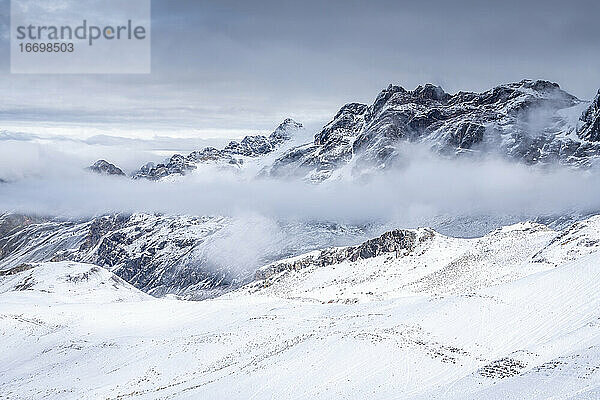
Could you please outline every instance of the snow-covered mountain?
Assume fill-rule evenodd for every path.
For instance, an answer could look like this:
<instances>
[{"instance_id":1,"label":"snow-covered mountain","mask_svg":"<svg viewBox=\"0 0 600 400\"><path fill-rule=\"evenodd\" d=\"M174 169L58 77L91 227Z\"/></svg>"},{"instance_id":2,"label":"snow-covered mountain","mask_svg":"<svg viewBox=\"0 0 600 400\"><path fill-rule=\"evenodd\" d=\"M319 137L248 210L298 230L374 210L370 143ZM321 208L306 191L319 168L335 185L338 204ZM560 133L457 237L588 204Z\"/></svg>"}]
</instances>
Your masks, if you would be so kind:
<instances>
[{"instance_id":1,"label":"snow-covered mountain","mask_svg":"<svg viewBox=\"0 0 600 400\"><path fill-rule=\"evenodd\" d=\"M385 184L364 202L360 190L344 192L344 184L369 189L361 178L380 172L393 173L405 162L406 144L417 144L445 160L469 156L475 169L479 158L490 155L519 164L556 165L588 175L594 174L600 150L600 94L591 102L581 101L551 82L526 80L499 86L483 93L449 93L431 84L409 91L393 84L379 94L373 104L348 103L308 144L298 140L302 125L288 118L269 136L248 136L221 149L207 148L186 155L176 154L160 165L147 164L130 176L139 182L81 174L111 195L124 187L141 188L159 204L171 198L153 189L177 190L208 171L219 184L213 187L198 179L198 192L210 187L227 195L229 186L238 186L235 196L265 199L279 190L290 192L267 218L244 210L220 215L171 215L155 213L113 213L80 219L0 213L0 334L6 350L0 353L0 398L177 398L323 398L492 399L519 398L594 399L600 397L599 317L600 216L592 216L595 202L581 201L584 206L557 215L551 206L526 216L503 213L437 214L422 203L390 210L375 200L387 190ZM341 210L347 205L335 195L356 198L364 217L348 218L355 225L339 222L320 211L308 219L287 204L306 188ZM121 168L101 159L88 169L103 175L125 176ZM426 222L429 228L401 229L392 213L412 213L406 220ZM17 185L0 181L4 195ZM19 193L35 197L25 184ZM403 192L390 190L393 203ZM298 196L298 202L310 200L308 196ZM312 211L321 204L307 204Z\"/></svg>"},{"instance_id":2,"label":"snow-covered mountain","mask_svg":"<svg viewBox=\"0 0 600 400\"><path fill-rule=\"evenodd\" d=\"M314 138L314 142L292 148L303 125L287 118L268 136L248 136L239 142L233 141L222 149L208 148L186 155L176 154L163 164L143 167L132 176L157 181L189 174L204 162L250 171L245 176L252 184L257 177L296 177L313 182L321 182L336 176L361 176L402 162L401 146L406 143L423 143L445 157L496 153L517 162L532 163L559 163L581 167L591 166L599 153L600 92L592 103L579 100L549 81L524 81L502 85L482 93L459 92L452 95L433 85L421 86L412 91L391 85L379 94L372 105L353 103L344 106L338 113ZM7 214L0 217L0 270L14 267L22 263L66 260L90 263L105 267L137 288L155 296L175 294L191 300L214 296L250 280L256 267L283 258L327 246L355 244L384 232L383 226L345 226L325 219L320 221L278 221L277 245L261 244L251 260L236 260L231 254L242 253L222 244L233 239L245 243L247 239L264 236L263 232L250 232L242 238L231 239L231 228L235 222L230 216L205 216L134 214L114 214L81 220L64 220ZM497 227L525 219L502 215L498 217L453 215L448 218L433 215L426 224L443 233L461 236L482 235ZM574 220L595 210L585 209L566 215L553 215L537 222L552 223L552 228L569 226ZM102 174L123 175L122 169L101 159L91 169ZM360 184L360 180L350 180L348 184ZM185 178L174 183L185 185Z\"/></svg>"},{"instance_id":3,"label":"snow-covered mountain","mask_svg":"<svg viewBox=\"0 0 600 400\"><path fill-rule=\"evenodd\" d=\"M493 155L528 164L555 164L586 168L595 165L600 154L600 90L593 102L583 101L561 89L558 84L541 80L524 80L520 82L504 84L481 93L468 92L446 93L441 87L427 84L410 91L396 85L390 85L379 94L371 105L356 103L345 104L321 131L315 134L313 141L289 149L262 170L260 174L276 177L295 177L317 182L347 173L354 177L400 165L404 162L401 147L406 143L420 143L442 156L464 156ZM149 163L131 175L135 178L157 180L172 175L183 175L197 168L199 163L211 162L242 168L245 160L260 157L273 152L295 135L303 125L287 118L268 136L248 136L239 142L233 141L221 150L210 147L186 155L176 154L162 164Z\"/></svg>"},{"instance_id":4,"label":"snow-covered mountain","mask_svg":"<svg viewBox=\"0 0 600 400\"><path fill-rule=\"evenodd\" d=\"M415 230L395 230L357 246L326 249L266 265L256 272L256 281L246 287L249 291L289 298L306 298L320 301L353 302L376 299L380 300L417 293L427 293L439 295L469 293L481 288L508 282L573 261L600 250L600 215L577 223L562 232L557 232L544 225L528 222L500 228L483 237L470 239L447 237L427 228ZM340 265L349 265L339 272Z\"/></svg>"},{"instance_id":5,"label":"snow-covered mountain","mask_svg":"<svg viewBox=\"0 0 600 400\"><path fill-rule=\"evenodd\" d=\"M90 301L86 294L97 284L97 293L115 290L109 272L99 273L94 266L61 262L22 266L0 276L0 331L5 347L0 356L0 393L3 397L24 399L119 398L149 399L246 398L453 399L596 399L600 393L600 296L600 217L592 217L560 233L536 223L522 223L501 228L481 238L463 239L448 237L429 229L396 230L357 246L326 249L270 264L261 269L255 282L215 299L198 302L146 298L130 286L120 302L108 294L104 302Z\"/></svg>"},{"instance_id":6,"label":"snow-covered mountain","mask_svg":"<svg viewBox=\"0 0 600 400\"><path fill-rule=\"evenodd\" d=\"M313 181L321 181L337 175L343 167L349 168L352 175L356 176L379 169L385 169L403 162L399 148L404 143L422 143L441 155L492 154L528 164L547 164L554 163L587 167L593 164L600 154L599 136L600 132L599 94L591 104L580 100L560 89L558 84L545 81L524 80L517 83L504 84L482 93L462 92L448 94L441 88L428 84L409 91L399 86L391 85L380 93L371 105L352 103L344 105L331 121L314 137L314 141L292 149L277 159L266 172L273 176L297 176Z\"/></svg>"},{"instance_id":7,"label":"snow-covered mountain","mask_svg":"<svg viewBox=\"0 0 600 400\"><path fill-rule=\"evenodd\" d=\"M261 224L260 220L239 220L229 217L201 217L149 214L116 214L78 221L5 214L0 216L0 271L11 269L25 263L67 260L94 264L107 269L139 289L155 296L175 294L191 300L210 297L239 286L252 278L255 268L270 261L334 243L343 244L363 240L368 232L365 228L330 224L308 223L283 223L274 227L277 232L270 238L270 232L252 228ZM266 236L253 240L252 235ZM246 243L233 243L235 239ZM242 252L250 253L243 257Z\"/></svg>"},{"instance_id":8,"label":"snow-covered mountain","mask_svg":"<svg viewBox=\"0 0 600 400\"><path fill-rule=\"evenodd\" d=\"M0 215L0 272L23 264L53 261L73 261L93 264L107 269L137 288L156 297L173 294L186 299L198 300L219 295L252 280L256 269L262 265L285 257L294 256L330 245L345 245L358 243L384 231L386 225L372 224L367 226L347 225L328 222L274 221L253 217L243 219L218 216L197 217L191 216L136 213L132 214L114 214L79 220L27 216L15 214ZM498 219L481 217L432 219L436 229L449 234L475 236L484 234L498 226L520 220L517 216ZM571 218L550 219L553 228L565 228L573 223Z\"/></svg>"}]
</instances>

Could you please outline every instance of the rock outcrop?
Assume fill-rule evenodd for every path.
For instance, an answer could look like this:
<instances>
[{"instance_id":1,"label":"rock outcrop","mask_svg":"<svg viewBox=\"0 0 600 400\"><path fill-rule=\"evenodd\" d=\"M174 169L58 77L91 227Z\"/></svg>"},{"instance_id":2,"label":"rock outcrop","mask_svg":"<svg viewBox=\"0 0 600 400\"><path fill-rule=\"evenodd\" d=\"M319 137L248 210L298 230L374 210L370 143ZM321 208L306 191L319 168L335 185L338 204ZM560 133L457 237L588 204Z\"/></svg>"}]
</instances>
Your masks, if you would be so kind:
<instances>
[{"instance_id":1,"label":"rock outcrop","mask_svg":"<svg viewBox=\"0 0 600 400\"><path fill-rule=\"evenodd\" d=\"M306 256L273 263L258 270L255 274L255 279L266 279L273 275L286 270L297 270L312 266L320 267L339 263L347 260L352 262L359 260L373 258L385 253L394 253L398 256L407 254L413 251L418 241L417 235L415 231L407 230L396 230L385 233L377 238L369 240L359 245L339 248L330 248L314 252ZM424 241L424 238L434 234L432 230L429 234L419 239Z\"/></svg>"},{"instance_id":2,"label":"rock outcrop","mask_svg":"<svg viewBox=\"0 0 600 400\"><path fill-rule=\"evenodd\" d=\"M105 160L99 160L87 168L89 170L96 173L106 175L125 176L126 174L119 168L113 164Z\"/></svg>"},{"instance_id":3,"label":"rock outcrop","mask_svg":"<svg viewBox=\"0 0 600 400\"><path fill-rule=\"evenodd\" d=\"M578 132L579 137L584 140L595 142L600 142L600 89L598 93L590 106L586 110L581 117L582 124Z\"/></svg>"}]
</instances>

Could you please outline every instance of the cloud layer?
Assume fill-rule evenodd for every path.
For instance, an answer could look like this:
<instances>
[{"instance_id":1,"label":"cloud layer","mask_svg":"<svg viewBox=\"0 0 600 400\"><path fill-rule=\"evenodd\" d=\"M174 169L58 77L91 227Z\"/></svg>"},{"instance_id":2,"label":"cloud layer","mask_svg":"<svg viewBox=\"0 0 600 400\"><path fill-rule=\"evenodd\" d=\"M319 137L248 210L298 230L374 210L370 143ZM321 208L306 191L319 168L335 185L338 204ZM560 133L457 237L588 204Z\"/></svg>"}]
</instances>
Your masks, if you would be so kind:
<instances>
[{"instance_id":1,"label":"cloud layer","mask_svg":"<svg viewBox=\"0 0 600 400\"><path fill-rule=\"evenodd\" d=\"M256 179L254 175L261 165L250 166L246 172L205 164L188 176L160 182L101 176L82 171L78 158L45 150L42 145L33 151L30 144L16 143L11 147L2 147L0 173L6 176L12 171L16 181L0 186L0 210L7 211L80 217L97 215L112 212L154 212L202 215L228 215L254 213L280 220L329 221L356 224L373 223L407 223L443 215L516 215L533 216L550 214L581 213L600 210L600 175L595 172L561 168L540 168L511 163L495 158L480 160L439 158L418 147L409 146L405 150L401 168L374 175L371 179L361 183L351 180L336 180L318 185L290 180Z\"/></svg>"}]
</instances>

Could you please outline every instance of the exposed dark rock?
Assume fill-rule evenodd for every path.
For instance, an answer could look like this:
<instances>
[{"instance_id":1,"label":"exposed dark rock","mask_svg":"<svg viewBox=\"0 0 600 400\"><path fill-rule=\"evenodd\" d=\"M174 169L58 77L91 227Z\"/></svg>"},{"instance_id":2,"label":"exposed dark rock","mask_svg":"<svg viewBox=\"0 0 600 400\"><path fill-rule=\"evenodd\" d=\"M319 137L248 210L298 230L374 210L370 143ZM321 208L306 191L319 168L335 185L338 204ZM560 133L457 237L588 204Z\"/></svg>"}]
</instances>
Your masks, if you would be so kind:
<instances>
[{"instance_id":1,"label":"exposed dark rock","mask_svg":"<svg viewBox=\"0 0 600 400\"><path fill-rule=\"evenodd\" d=\"M451 132L449 138L449 143L456 147L458 149L470 149L473 145L482 141L486 130L483 125L477 124L470 122L464 122L466 123L459 124L454 132Z\"/></svg>"},{"instance_id":2,"label":"exposed dark rock","mask_svg":"<svg viewBox=\"0 0 600 400\"><path fill-rule=\"evenodd\" d=\"M14 290L19 291L23 291L31 289L36 283L35 279L33 277L29 276L24 279L24 280L14 287Z\"/></svg>"},{"instance_id":3,"label":"exposed dark rock","mask_svg":"<svg viewBox=\"0 0 600 400\"><path fill-rule=\"evenodd\" d=\"M83 242L79 247L79 251L86 251L96 247L103 237L110 232L122 228L128 221L131 215L116 214L118 215L111 215L98 217L92 220L90 224L86 235Z\"/></svg>"},{"instance_id":4,"label":"exposed dark rock","mask_svg":"<svg viewBox=\"0 0 600 400\"><path fill-rule=\"evenodd\" d=\"M417 235L414 231L406 230L395 230L385 233L377 238L369 240L360 245L341 248L331 248L319 251L315 254L310 255L290 261L277 262L262 268L255 273L255 279L267 279L273 275L288 270L298 270L312 266L321 267L339 263L346 260L354 261L376 257L385 253L394 253L398 256L404 255L413 251L418 242Z\"/></svg>"},{"instance_id":5,"label":"exposed dark rock","mask_svg":"<svg viewBox=\"0 0 600 400\"><path fill-rule=\"evenodd\" d=\"M173 155L170 159L157 165L150 163L146 164L137 171L131 176L135 179L143 178L153 180L158 180L167 176L174 175L183 175L196 169L199 163L215 162L238 167L243 164L243 159L239 156L248 157L256 157L270 153L276 149L283 142L289 140L296 131L302 128L302 125L288 118L281 123L269 137L258 135L244 137L240 142L235 141L231 141L224 149L220 150L213 147L207 147L201 150L193 152L186 156L178 154Z\"/></svg>"},{"instance_id":6,"label":"exposed dark rock","mask_svg":"<svg viewBox=\"0 0 600 400\"><path fill-rule=\"evenodd\" d=\"M582 139L594 142L600 141L600 89L598 93L590 106L585 110L580 119L583 123L578 132L578 136Z\"/></svg>"},{"instance_id":7,"label":"exposed dark rock","mask_svg":"<svg viewBox=\"0 0 600 400\"><path fill-rule=\"evenodd\" d=\"M99 160L89 167L88 166L88 170L95 172L95 173L107 175L125 176L125 173L119 168L105 160Z\"/></svg>"},{"instance_id":8,"label":"exposed dark rock","mask_svg":"<svg viewBox=\"0 0 600 400\"><path fill-rule=\"evenodd\" d=\"M441 87L430 84L426 84L425 86L419 86L415 89L413 93L415 97L420 99L427 100L432 100L437 101L443 103L447 102L451 97L451 95L445 92Z\"/></svg>"},{"instance_id":9,"label":"exposed dark rock","mask_svg":"<svg viewBox=\"0 0 600 400\"><path fill-rule=\"evenodd\" d=\"M600 155L600 144L580 142L568 136L575 128L556 113L560 110L578 105L581 101L560 89L558 84L546 81L524 80L520 82L502 85L482 93L459 92L453 95L447 93L440 87L428 84L409 92L400 86L390 85L379 94L371 106L354 102L343 106L333 119L314 137L314 142L290 150L276 160L266 173L275 176L300 176L313 181L328 179L337 169L353 161L353 173L360 175L365 171L388 168L401 162L399 148L404 142L422 143L439 153L448 156L458 156L466 153L475 154L495 153L523 163L558 163L579 166L588 166L592 159L589 154ZM598 105L600 97L581 118L585 123L579 135L589 141L598 140Z\"/></svg>"},{"instance_id":10,"label":"exposed dark rock","mask_svg":"<svg viewBox=\"0 0 600 400\"><path fill-rule=\"evenodd\" d=\"M12 268L5 270L0 271L0 276L8 276L32 269L35 266L28 264L24 263Z\"/></svg>"},{"instance_id":11,"label":"exposed dark rock","mask_svg":"<svg viewBox=\"0 0 600 400\"><path fill-rule=\"evenodd\" d=\"M265 136L258 135L256 136L247 136L240 142L231 141L223 150L226 153L254 157L261 154L266 154L274 150L274 144Z\"/></svg>"},{"instance_id":12,"label":"exposed dark rock","mask_svg":"<svg viewBox=\"0 0 600 400\"><path fill-rule=\"evenodd\" d=\"M343 106L330 123L324 127L322 131L315 136L314 144L318 145L335 144L341 140L345 139L348 134L353 132L362 128L364 121L365 114L368 110L368 106L364 104L354 103Z\"/></svg>"},{"instance_id":13,"label":"exposed dark rock","mask_svg":"<svg viewBox=\"0 0 600 400\"><path fill-rule=\"evenodd\" d=\"M521 370L528 366L523 362L507 357L494 361L487 365L483 367L478 371L480 375L490 378L501 379L506 378L520 374Z\"/></svg>"}]
</instances>

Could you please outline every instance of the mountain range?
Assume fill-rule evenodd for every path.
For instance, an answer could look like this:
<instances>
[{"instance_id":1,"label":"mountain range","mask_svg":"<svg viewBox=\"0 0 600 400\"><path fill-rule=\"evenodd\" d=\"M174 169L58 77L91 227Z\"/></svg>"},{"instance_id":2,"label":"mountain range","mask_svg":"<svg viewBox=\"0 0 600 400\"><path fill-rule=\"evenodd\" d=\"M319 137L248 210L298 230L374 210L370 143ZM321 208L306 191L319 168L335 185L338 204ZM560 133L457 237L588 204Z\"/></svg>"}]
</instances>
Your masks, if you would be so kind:
<instances>
[{"instance_id":1,"label":"mountain range","mask_svg":"<svg viewBox=\"0 0 600 400\"><path fill-rule=\"evenodd\" d=\"M522 164L563 165L569 168L593 169L599 150L600 93L592 102L582 101L560 89L556 83L525 80L517 83L504 84L482 93L459 92L450 95L438 87L428 84L411 91L392 85L380 93L372 105L353 103L343 106L330 122L317 133L311 143L296 145L296 137L303 128L302 124L286 118L270 135L247 136L240 141L232 141L222 149L206 148L187 155L176 154L161 164L148 164L128 175L132 178L155 181L193 174L201 164L209 163L235 171L242 171L250 165L259 163L257 178L298 179L314 183L347 178L353 180L402 167L402 147L408 143L419 143L444 158L499 156ZM137 288L155 296L174 295L197 300L215 296L251 281L254 269L273 261L330 245L349 245L380 234L393 227L376 224L351 226L329 221L277 221L280 234L294 239L278 239L276 244L265 245L251 260L234 260L214 255L220 251L235 251L232 247L219 248L231 233L235 219L227 216L200 216L121 213L74 220L47 216L9 214L0 215L0 271L30 262L64 261L86 262L108 269ZM447 234L458 236L475 236L484 234L504 224L518 222L519 215L496 219L456 215L428 221L429 225ZM589 209L577 214L541 216L535 220L562 229L591 214ZM120 177L126 176L122 169L104 160L100 160L88 169L93 172Z\"/></svg>"},{"instance_id":2,"label":"mountain range","mask_svg":"<svg viewBox=\"0 0 600 400\"><path fill-rule=\"evenodd\" d=\"M0 334L5 349L0 355L0 398L39 399L89 398L122 399L374 398L445 399L595 399L600 397L600 217L594 208L535 215L436 214L420 220L428 225L412 229L395 224L396 219L356 218L360 223L347 223L327 217L302 218L285 208L288 214L270 218L232 211L226 215L197 215L123 211L76 218L38 213L0 212ZM372 104L348 103L306 144L300 140L305 127L288 117L271 134L248 136L219 148L209 147L127 171L106 160L99 160L79 174L94 183L143 186L149 196L162 185L175 191L209 171L216 180L239 176L234 185L282 184L296 182L302 190L365 186L371 179L400 173L408 162L424 162L410 153L417 148L440 160L471 160L470 169L490 158L544 172L557 169L596 175L600 153L600 91L593 101L580 100L549 81L522 80L479 93L449 93L429 83L410 91L392 84L378 94ZM341 209L346 192L325 199ZM364 211L378 207L354 192ZM0 180L0 196L17 184ZM157 202L172 201L157 195Z\"/></svg>"},{"instance_id":3,"label":"mountain range","mask_svg":"<svg viewBox=\"0 0 600 400\"><path fill-rule=\"evenodd\" d=\"M586 168L596 165L600 149L600 91L593 101L584 101L562 90L558 84L541 80L524 80L520 82L501 85L482 93L462 92L448 94L441 87L427 84L410 91L392 84L378 94L373 104L351 103L344 105L314 138L312 142L290 148L262 170L261 174L275 177L298 178L316 182L347 175L355 177L403 165L401 147L406 143L420 143L441 156L449 157L494 155L525 164L558 165ZM235 156L258 157L271 152L295 134L303 126L287 118L270 136L247 136L240 142L232 142L222 150L207 148L184 156L176 154L164 163L156 166L149 164L131 174L135 178L146 178L154 180L173 174L182 175L196 168L199 163L216 161L241 166L244 160Z\"/></svg>"}]
</instances>

